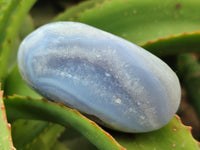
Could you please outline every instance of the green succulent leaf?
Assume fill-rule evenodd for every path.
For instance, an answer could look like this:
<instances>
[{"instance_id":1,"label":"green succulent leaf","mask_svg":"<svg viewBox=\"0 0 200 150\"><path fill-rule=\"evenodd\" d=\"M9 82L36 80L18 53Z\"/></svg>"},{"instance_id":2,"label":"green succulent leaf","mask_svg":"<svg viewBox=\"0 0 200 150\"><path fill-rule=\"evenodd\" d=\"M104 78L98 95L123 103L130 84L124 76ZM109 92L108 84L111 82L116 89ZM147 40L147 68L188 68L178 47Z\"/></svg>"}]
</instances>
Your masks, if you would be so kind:
<instances>
[{"instance_id":1,"label":"green succulent leaf","mask_svg":"<svg viewBox=\"0 0 200 150\"><path fill-rule=\"evenodd\" d=\"M123 146L127 148L127 150L133 150L131 149L138 150L150 150L154 149L159 150L165 149L188 150L199 150L200 148L199 142L198 142L192 137L191 132L191 127L184 126L181 122L179 117L175 116L167 125L160 129L156 131L146 133L138 134L113 134L113 135L118 142Z\"/></svg>"},{"instance_id":2,"label":"green succulent leaf","mask_svg":"<svg viewBox=\"0 0 200 150\"><path fill-rule=\"evenodd\" d=\"M87 1L76 7L73 7L62 14L52 21L65 20L65 21L69 20L82 22L112 33L124 38L132 42L140 45L149 41L155 40L161 37L168 37L171 35L178 35L184 32L194 32L200 30L199 26L200 24L200 11L199 7L200 5L200 1L196 0L190 0L192 1L184 0L180 1L178 0L170 1L172 0L164 1L156 0L152 1L146 0L141 1L139 0L103 0L98 3L92 7ZM185 45L188 45L185 49L195 43L194 51L198 51L196 47L198 46L197 42L199 38L193 36L199 36L197 34L193 35L187 35L192 37L188 41L187 37L183 36L177 40L173 38L174 39L169 39L174 42L172 45L159 41L161 45L152 45L154 44L148 45L143 46L157 54L156 50L161 51L160 47L163 48L164 46L164 54L172 54L180 52L181 50L177 50L177 47L180 46L182 50ZM168 49L172 47L174 45L173 49ZM176 49L176 51L172 50Z\"/></svg>"},{"instance_id":3,"label":"green succulent leaf","mask_svg":"<svg viewBox=\"0 0 200 150\"><path fill-rule=\"evenodd\" d=\"M170 35L172 36L156 39L158 40L149 41L141 45L142 47L157 55L161 56L170 55L180 54L184 52L200 52L200 47L199 43L200 39L200 31L195 31L197 32L186 32L176 35Z\"/></svg>"},{"instance_id":4,"label":"green succulent leaf","mask_svg":"<svg viewBox=\"0 0 200 150\"><path fill-rule=\"evenodd\" d=\"M138 134L128 134L111 131L106 132L95 123L82 115L77 111L66 107L60 104L57 104L43 100L38 100L27 97L12 96L4 98L6 110L5 113L2 97L2 92L0 92L0 100L1 104L0 117L0 150L2 145L5 150L14 149L11 138L11 135L5 115L6 112L10 123L12 121L12 127L13 142L18 149L58 150L86 149L117 150L125 149L130 150L171 149L186 149L195 150L199 149L199 143L191 136L190 129L182 124L177 116L172 119L165 127L153 132ZM152 1L146 0L90 0L81 3L68 9L63 13L54 18L53 21L77 21L85 23L115 34L141 46L155 54L161 56L176 54L184 52L200 52L199 42L200 38L199 34L200 16L200 0L182 0L164 1L156 0ZM27 14L30 9L37 0L2 0L0 4L0 82L4 83L5 94L8 95L18 94L24 96L28 95L35 98L42 98L26 85L20 76L17 66L12 70L13 66L16 62L16 54L18 45L21 39L34 28L31 19ZM186 54L179 55L179 71L194 105L198 113L199 103L199 64L193 56ZM58 138L63 131L65 126L66 130L65 137ZM84 141L87 139L96 146L92 146ZM48 121L53 122L58 124L49 123ZM26 120L17 120L19 119L28 119ZM78 131L70 129L73 128Z\"/></svg>"},{"instance_id":5,"label":"green succulent leaf","mask_svg":"<svg viewBox=\"0 0 200 150\"><path fill-rule=\"evenodd\" d=\"M83 135L92 143L99 149L103 150L118 149L125 149L129 150L136 149L145 150L154 148L159 149L168 149L172 148L177 149L183 148L181 149L199 150L199 146L198 142L194 140L192 136L189 128L184 126L180 121L179 117L174 117L169 124L159 130L153 132L138 134L128 134L117 132L110 132L113 136L113 137L107 132L100 128L97 124L83 116L77 111L73 109L68 108L60 104L50 102L43 100L35 100L30 98L24 97L15 96L13 97L9 97L4 99L5 106L8 112L8 119L11 121L21 118L26 119L34 119L50 121L56 123L58 123L68 128L72 127ZM119 145L115 140L116 139L122 146Z\"/></svg>"},{"instance_id":6,"label":"green succulent leaf","mask_svg":"<svg viewBox=\"0 0 200 150\"><path fill-rule=\"evenodd\" d=\"M4 81L4 94L7 95L11 95L15 94L23 96L30 96L36 98L41 98L41 96L34 91L29 87L27 85L22 79L17 67L16 63L16 59L18 48L20 41L32 31L34 30L33 20L32 19L30 15L27 15L24 20L23 19L22 25L20 28L18 37L16 39L16 43L13 48L9 61L8 61L10 65L9 66L9 71Z\"/></svg>"},{"instance_id":7,"label":"green succulent leaf","mask_svg":"<svg viewBox=\"0 0 200 150\"><path fill-rule=\"evenodd\" d=\"M52 123L48 125L42 133L40 133L39 137L36 137L32 142L27 144L23 149L26 150L49 150L53 147L57 140L57 139L62 132L64 131L64 127L56 124L52 124Z\"/></svg>"},{"instance_id":8,"label":"green succulent leaf","mask_svg":"<svg viewBox=\"0 0 200 150\"><path fill-rule=\"evenodd\" d=\"M5 81L5 87L4 85L5 95L13 95L15 94L23 96L29 96L35 98L41 98L41 96L30 88L22 79L17 66L16 65L8 75ZM14 85L16 86L13 86Z\"/></svg>"},{"instance_id":9,"label":"green succulent leaf","mask_svg":"<svg viewBox=\"0 0 200 150\"><path fill-rule=\"evenodd\" d=\"M14 121L12 124L12 132L13 142L15 146L17 149L21 149L25 147L28 147L30 144L31 143L37 139L35 138L39 138L39 137L46 129L49 125L49 123L47 122L35 120L26 120L21 119Z\"/></svg>"},{"instance_id":10,"label":"green succulent leaf","mask_svg":"<svg viewBox=\"0 0 200 150\"><path fill-rule=\"evenodd\" d=\"M81 149L86 150L86 149L93 150L98 150L98 148L96 147L84 137L81 133L76 130L72 128L66 128L65 132L63 132L63 133L59 139L60 143L61 141L63 145L69 149L73 150L77 150ZM77 144L78 143L80 144Z\"/></svg>"},{"instance_id":11,"label":"green succulent leaf","mask_svg":"<svg viewBox=\"0 0 200 150\"><path fill-rule=\"evenodd\" d=\"M99 127L96 123L88 119L82 115L77 111L73 109L68 108L63 105L53 103L43 100L35 100L27 97L23 97L15 96L13 97L9 97L4 100L7 111L8 116L8 120L12 122L13 121L17 119L33 119L44 120L53 122L58 123L66 127L70 126L74 128L86 137L86 138L100 149L103 150L109 150L111 149L116 150L120 150L125 149L119 145L112 137L112 136Z\"/></svg>"},{"instance_id":12,"label":"green succulent leaf","mask_svg":"<svg viewBox=\"0 0 200 150\"><path fill-rule=\"evenodd\" d=\"M2 21L3 21L5 17L9 23L9 25L7 25L7 23L0 28L0 31L1 33L6 32L5 37L3 35L2 39L2 42L0 41L0 64L0 82L4 83L3 82L6 76L8 71L9 61L8 61L11 55L13 47L15 43L15 39L16 39L21 25L25 17L30 9L36 1L37 0L11 0L7 7L4 9L8 11L8 13L5 12L0 15L1 17L2 15Z\"/></svg>"},{"instance_id":13,"label":"green succulent leaf","mask_svg":"<svg viewBox=\"0 0 200 150\"><path fill-rule=\"evenodd\" d=\"M7 121L6 113L4 104L3 99L3 90L2 92L0 88L0 149L3 150L15 150L14 146L13 145L11 134L11 126Z\"/></svg>"},{"instance_id":14,"label":"green succulent leaf","mask_svg":"<svg viewBox=\"0 0 200 150\"><path fill-rule=\"evenodd\" d=\"M84 2L83 2L77 5L73 6L72 7L65 10L65 12L61 13L52 20L55 21L60 21L73 20L71 21L78 19L78 17L80 14L81 13L87 9L89 9L101 4L102 2L103 4L104 0L89 0Z\"/></svg>"},{"instance_id":15,"label":"green succulent leaf","mask_svg":"<svg viewBox=\"0 0 200 150\"><path fill-rule=\"evenodd\" d=\"M11 18L11 17L14 12L16 7L20 2L22 0L2 0L1 4L0 5L1 10L0 13L0 24L1 22L0 31L0 44L1 44L5 37L7 33L7 28L9 25L11 20L7 18Z\"/></svg>"}]
</instances>

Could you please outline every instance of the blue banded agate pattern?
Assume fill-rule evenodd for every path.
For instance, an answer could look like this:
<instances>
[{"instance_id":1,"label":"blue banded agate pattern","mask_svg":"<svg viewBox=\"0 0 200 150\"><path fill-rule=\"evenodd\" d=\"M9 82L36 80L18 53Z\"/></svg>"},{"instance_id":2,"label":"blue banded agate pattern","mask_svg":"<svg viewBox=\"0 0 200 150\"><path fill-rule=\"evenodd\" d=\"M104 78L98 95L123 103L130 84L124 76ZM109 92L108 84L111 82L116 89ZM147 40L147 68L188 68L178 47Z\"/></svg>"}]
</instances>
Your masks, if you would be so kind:
<instances>
[{"instance_id":1,"label":"blue banded agate pattern","mask_svg":"<svg viewBox=\"0 0 200 150\"><path fill-rule=\"evenodd\" d=\"M155 130L160 128L169 122L177 110L180 102L180 86L179 81L175 73L161 60L152 54L140 47L130 42L111 34L85 24L73 22L55 22L43 26L34 31L24 39L20 46L18 54L18 62L20 73L27 84L47 99L53 101L60 102L89 116L95 116L99 123L113 129L125 132L145 132Z\"/></svg>"}]
</instances>

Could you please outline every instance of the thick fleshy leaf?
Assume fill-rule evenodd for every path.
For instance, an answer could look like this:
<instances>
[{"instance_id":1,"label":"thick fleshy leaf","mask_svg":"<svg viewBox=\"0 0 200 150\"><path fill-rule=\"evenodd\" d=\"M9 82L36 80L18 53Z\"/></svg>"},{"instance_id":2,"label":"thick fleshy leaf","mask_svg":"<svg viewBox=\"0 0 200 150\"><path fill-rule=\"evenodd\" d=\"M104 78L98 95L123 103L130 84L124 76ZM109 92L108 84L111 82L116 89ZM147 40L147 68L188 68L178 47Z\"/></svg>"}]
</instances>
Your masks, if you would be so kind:
<instances>
[{"instance_id":1,"label":"thick fleshy leaf","mask_svg":"<svg viewBox=\"0 0 200 150\"><path fill-rule=\"evenodd\" d=\"M152 132L140 134L126 134L118 132L110 132L124 148L123 148L113 139L111 135L106 132L93 122L86 118L77 111L66 107L62 105L53 103L47 101L41 100L36 100L29 98L15 96L13 97L9 97L4 100L6 108L8 112L8 119L12 121L19 118L32 119L40 119L53 122L58 123L64 126L72 127L82 134L92 143L102 150L119 149L123 149L127 148L129 150L134 149L143 150L155 148L158 149L166 149L173 148L180 149L178 148L186 149L190 148L190 150L195 150L199 149L199 144L194 139L191 135L189 128L182 125L179 118L174 117L169 124L159 130Z\"/></svg>"},{"instance_id":2,"label":"thick fleshy leaf","mask_svg":"<svg viewBox=\"0 0 200 150\"><path fill-rule=\"evenodd\" d=\"M0 149L3 150L15 150L14 146L13 145L11 134L11 126L7 121L6 113L4 104L3 99L3 91L1 91L1 84L0 87Z\"/></svg>"},{"instance_id":3,"label":"thick fleshy leaf","mask_svg":"<svg viewBox=\"0 0 200 150\"><path fill-rule=\"evenodd\" d=\"M12 51L9 62L10 63L9 68L9 72L6 77L4 85L4 89L5 95L11 95L15 94L23 96L30 96L36 98L41 98L41 96L35 92L29 87L28 87L22 79L20 74L19 73L18 68L16 64L16 59L18 48L20 41L21 40L29 33L34 30L34 27L32 19L30 16L31 15L27 15L22 23L22 25L20 28L19 34L17 40L16 38L16 42L17 42ZM14 68L13 66L14 64Z\"/></svg>"},{"instance_id":4,"label":"thick fleshy leaf","mask_svg":"<svg viewBox=\"0 0 200 150\"><path fill-rule=\"evenodd\" d=\"M177 1L166 1L161 3L157 0L150 2L146 0L142 2L138 0L137 1L125 0L127 1L121 0L107 0L109 1L104 1L100 3L96 2L95 6L91 8L86 6L83 11L81 8L79 14L75 13L70 15L66 11L66 17L63 13L63 15L58 17L59 20L68 20L75 19L78 21L87 22L103 28L108 28L114 31L119 32L124 30L126 34L129 34L125 37L130 37L141 38L144 42L148 41L146 36L153 36L151 35L147 35L144 37L138 37L140 30L138 29L144 29L143 32L146 33L145 31L151 32L155 37L156 33L158 37L163 37L165 32L165 35L174 34L180 33L188 30L193 31L200 28L195 23L199 22L198 16L194 15L191 16L190 10L193 10L194 13L198 13L199 11L196 5L200 2L196 0L188 1L185 0L180 3ZM123 29L116 27L121 27L118 25L123 25ZM165 28L169 30L161 30L165 27ZM174 28L170 29L175 23ZM150 27L155 30L149 30ZM141 24L145 22L149 24ZM149 7L153 5L155 7ZM111 21L114 21L111 25ZM182 24L183 20L185 24ZM83 3L88 3L87 1ZM195 22L190 22L192 20ZM104 20L108 20L107 22ZM133 32L136 31L136 33Z\"/></svg>"},{"instance_id":5,"label":"thick fleshy leaf","mask_svg":"<svg viewBox=\"0 0 200 150\"><path fill-rule=\"evenodd\" d=\"M20 118L27 119L36 119L49 121L53 122L58 123L64 126L70 126L76 129L77 130L86 137L86 138L100 149L103 150L108 150L112 149L119 150L126 149L122 147L111 137L113 136L110 135L102 129L94 122L88 119L79 113L78 111L71 109L68 108L63 105L61 105L53 103L43 100L36 100L26 97L21 97L16 96L12 97L9 97L4 100L7 111L9 121L13 121Z\"/></svg>"},{"instance_id":6,"label":"thick fleshy leaf","mask_svg":"<svg viewBox=\"0 0 200 150\"><path fill-rule=\"evenodd\" d=\"M0 11L1 9L0 16L0 24L1 22L0 29L0 44L1 44L5 37L7 33L6 27L7 28L9 25L11 20L7 18L11 18L12 14L15 10L16 6L23 0L3 0L2 2L1 0Z\"/></svg>"},{"instance_id":7,"label":"thick fleshy leaf","mask_svg":"<svg viewBox=\"0 0 200 150\"><path fill-rule=\"evenodd\" d=\"M76 130L75 130L72 128L66 128L65 132L63 133L59 139L60 143L61 141L63 145L71 150L76 150L80 149L87 150L85 149L94 150L98 150L98 148L96 147L84 137L81 133ZM80 144L77 144L78 143Z\"/></svg>"},{"instance_id":8,"label":"thick fleshy leaf","mask_svg":"<svg viewBox=\"0 0 200 150\"><path fill-rule=\"evenodd\" d=\"M30 96L34 98L41 98L41 96L30 88L22 79L17 67L16 65L13 69L8 75L5 81L5 85L4 87L5 91L5 95L13 95L15 94L23 96Z\"/></svg>"},{"instance_id":9,"label":"thick fleshy leaf","mask_svg":"<svg viewBox=\"0 0 200 150\"><path fill-rule=\"evenodd\" d=\"M2 82L2 84L6 76L8 71L9 61L8 61L12 52L13 47L15 43L15 39L16 39L21 25L24 19L28 12L35 2L37 0L19 0L21 1L14 0L10 0L11 4L15 6L10 8L8 8L9 16L11 17L4 17L5 13L2 14L3 17L7 19L11 19L7 22L9 22L9 26L5 25L6 28L5 29L3 28L0 30L4 31L4 30L6 31L5 36L2 37L2 42L0 42L0 58L1 56L0 63L0 82ZM14 2L15 1L19 2L16 6ZM15 12L13 13L15 14L10 14L11 11Z\"/></svg>"},{"instance_id":10,"label":"thick fleshy leaf","mask_svg":"<svg viewBox=\"0 0 200 150\"><path fill-rule=\"evenodd\" d=\"M34 138L33 141L32 141L26 145L21 149L28 150L50 150L54 145L57 140L57 139L62 131L64 130L64 127L57 124L49 124L45 129L39 136Z\"/></svg>"},{"instance_id":11,"label":"thick fleshy leaf","mask_svg":"<svg viewBox=\"0 0 200 150\"><path fill-rule=\"evenodd\" d=\"M200 23L200 8L199 10L200 1L196 0L190 0L192 1L184 0L180 1L176 0L172 1L164 1L156 0L152 1L146 0L141 1L139 0L109 0L105 1L101 0L103 1L98 1L92 8L88 3L90 2L83 2L80 6L74 7L60 15L53 21L64 20L69 20L82 22L112 33L120 36L133 42L137 44L141 44L145 43L149 41L155 40L161 37L168 37L171 35L176 35L180 34L184 32L194 32L200 29L199 27ZM187 45L191 46L194 42L197 44L196 39L192 38L195 41L187 40L183 37L185 39L174 41L173 45L176 47L181 45L184 41ZM173 50L170 50L170 45L167 45L166 49L174 54ZM155 47L154 53L155 52L158 48ZM163 49L165 45L161 45ZM152 51L153 47L149 49Z\"/></svg>"},{"instance_id":12,"label":"thick fleshy leaf","mask_svg":"<svg viewBox=\"0 0 200 150\"><path fill-rule=\"evenodd\" d=\"M39 138L40 134L45 131L49 124L48 122L33 120L24 120L20 119L15 121L12 123L12 132L13 142L15 146L17 149L21 149L31 143L37 138Z\"/></svg>"},{"instance_id":13,"label":"thick fleshy leaf","mask_svg":"<svg viewBox=\"0 0 200 150\"><path fill-rule=\"evenodd\" d=\"M136 0L133 1L129 0L99 0L97 1L90 1L82 3L79 5L71 8L67 11L67 15L63 14L56 19L61 20L72 20L84 22L125 38L137 44L141 44L146 49L158 55L165 55L181 53L183 51L191 52L192 51L199 52L199 32L194 32L199 29L200 19L199 15L200 11L198 7L200 3L198 0L190 0L192 1L182 0L181 2L177 0L173 1L162 1L156 0L152 2L147 0L142 1ZM10 97L5 100L6 106L9 119L15 117L31 119L32 118L53 121L62 124L67 122L71 122L73 127L83 134L93 143L98 146L102 144L106 147L101 146L101 149L112 149L111 144L118 145L109 138L102 136L98 142L94 140L99 140L98 136L105 133L104 131L94 127L90 121L86 123L80 114L75 117L77 119L73 125L73 119L66 118L58 115L65 113L65 107L42 101L36 101L39 105L34 104L34 100L30 99L30 105L23 102L13 102L21 98L17 97ZM158 131L142 134L133 134L114 133L112 134L117 140L121 144L129 150L136 149L177 149L199 149L198 143L193 139L187 127L184 127L177 118L175 118L166 126ZM33 90L28 89L21 79L15 67L14 73L9 75L8 93L6 88L6 92L10 95L15 93L23 95L27 95L35 97ZM35 136L36 145L32 144L29 148L40 149L47 149L46 145L40 139ZM3 55L3 63L0 62L0 70L4 69L7 70L6 66L8 66L7 62L5 63L11 55L11 51ZM62 144L57 140L54 145L57 148L65 150ZM4 26L0 26L5 28L8 33L11 31L8 23ZM0 3L1 4L7 7L9 6L5 4L10 0L5 0ZM0 76L6 76L6 72L0 72ZM77 139L85 138L79 135L78 134ZM15 1L15 2L20 3L26 0ZM71 110L73 115L76 111ZM37 112L34 111L40 109L42 110ZM12 38L16 38L14 36L10 34ZM166 37L163 39L158 39L161 37ZM78 129L79 125L83 128ZM73 143L78 143L78 140ZM185 30L188 32L184 34ZM176 35L174 36L168 37L171 35ZM1 10L0 11L0 18L1 16ZM95 135L94 139L91 138ZM85 130L85 124L87 128ZM105 144L107 141L109 144ZM87 133L82 133L87 131Z\"/></svg>"},{"instance_id":14,"label":"thick fleshy leaf","mask_svg":"<svg viewBox=\"0 0 200 150\"><path fill-rule=\"evenodd\" d=\"M192 137L191 132L191 127L184 126L181 122L179 117L175 116L166 126L156 131L151 132L147 133L137 134L113 134L113 135L120 144L125 147L129 150L135 149L140 150L149 150L154 149L158 150L171 149L175 149L180 150L178 149L185 150L196 150L200 149L200 147L199 142L198 142Z\"/></svg>"},{"instance_id":15,"label":"thick fleshy leaf","mask_svg":"<svg viewBox=\"0 0 200 150\"><path fill-rule=\"evenodd\" d=\"M65 12L61 13L52 20L55 21L60 21L73 20L77 19L77 18L80 14L81 13L87 9L93 8L94 7L104 2L104 0L90 0L83 2L77 5L71 7L65 10Z\"/></svg>"},{"instance_id":16,"label":"thick fleshy leaf","mask_svg":"<svg viewBox=\"0 0 200 150\"><path fill-rule=\"evenodd\" d=\"M200 43L199 45L200 37L200 31L195 31L197 32L190 32L192 33L186 32L176 35L172 35L168 37L162 38L156 39L158 40L149 41L141 45L144 48L155 54L160 56L167 55L180 54L184 52L200 52Z\"/></svg>"}]
</instances>

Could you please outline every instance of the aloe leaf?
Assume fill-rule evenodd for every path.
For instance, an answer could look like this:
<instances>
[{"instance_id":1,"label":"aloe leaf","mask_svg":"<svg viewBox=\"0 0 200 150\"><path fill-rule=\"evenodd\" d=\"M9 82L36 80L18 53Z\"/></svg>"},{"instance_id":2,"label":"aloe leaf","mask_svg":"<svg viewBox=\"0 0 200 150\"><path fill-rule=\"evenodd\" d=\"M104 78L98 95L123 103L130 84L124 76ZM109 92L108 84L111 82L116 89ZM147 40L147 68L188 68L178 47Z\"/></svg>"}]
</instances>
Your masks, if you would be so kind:
<instances>
[{"instance_id":1,"label":"aloe leaf","mask_svg":"<svg viewBox=\"0 0 200 150\"><path fill-rule=\"evenodd\" d=\"M69 149L74 150L83 149L83 150L87 149L92 150L98 150L97 147L96 147L91 143L82 135L77 131L72 128L67 128L64 133L63 133L59 139L60 143L61 141L63 145ZM78 143L80 144L77 144Z\"/></svg>"},{"instance_id":2,"label":"aloe leaf","mask_svg":"<svg viewBox=\"0 0 200 150\"><path fill-rule=\"evenodd\" d=\"M20 42L20 40L18 36L17 36L13 44L12 51L11 49L12 52L9 57L7 61L8 62L7 71L8 72L10 72L16 64L17 60L17 56L16 58L17 54L17 50L18 51L17 47L19 46ZM3 88L4 90L4 85Z\"/></svg>"},{"instance_id":3,"label":"aloe leaf","mask_svg":"<svg viewBox=\"0 0 200 150\"><path fill-rule=\"evenodd\" d=\"M126 148L121 147L110 135L93 122L83 116L77 111L66 107L60 104L57 104L50 102L42 100L36 100L29 98L15 96L13 97L9 97L4 100L5 104L8 114L8 119L11 121L15 120L19 118L32 119L38 119L55 122L60 124L66 127L72 127L82 134L92 143L97 146L97 148L104 150L116 149L123 149L127 148L129 150L133 149L144 150L151 149L154 147L157 149L168 149L172 148L177 149L181 149L179 148L186 149L195 150L199 149L199 145L197 141L195 141L191 134L189 127L185 127L180 121L179 117L174 117L169 124L159 130L153 132L138 134L126 134L117 132L111 132L112 134L122 146Z\"/></svg>"},{"instance_id":4,"label":"aloe leaf","mask_svg":"<svg viewBox=\"0 0 200 150\"><path fill-rule=\"evenodd\" d=\"M11 69L10 70L6 77L4 84L4 89L5 95L11 95L15 94L23 96L30 96L34 98L41 98L41 96L30 88L22 79L20 74L18 70L18 68L16 64L16 59L18 47L19 41L23 39L26 36L32 31L34 30L34 27L32 19L30 16L31 15L27 15L22 23L22 27L20 27L19 36L19 38L17 38L18 43L16 45L12 51L10 58L11 60L9 61L11 65L9 65ZM12 66L15 65L14 67ZM16 86L13 86L14 85Z\"/></svg>"},{"instance_id":5,"label":"aloe leaf","mask_svg":"<svg viewBox=\"0 0 200 150\"><path fill-rule=\"evenodd\" d=\"M28 144L24 147L21 149L28 150L50 150L53 146L61 132L65 129L63 128L65 127L55 124L50 123L48 127L46 127L45 131L40 134L40 136L35 138L32 142ZM42 144L42 148L41 146Z\"/></svg>"},{"instance_id":6,"label":"aloe leaf","mask_svg":"<svg viewBox=\"0 0 200 150\"><path fill-rule=\"evenodd\" d=\"M73 109L70 109L64 106L64 105L52 103L44 100L36 100L26 97L27 98L23 97L16 96L12 97L9 97L4 100L7 111L9 121L13 121L20 118L23 119L37 119L49 121L53 122L58 123L64 126L70 126L74 128L86 137L86 138L100 149L103 150L108 150L112 149L119 150L126 149L122 147L111 137L113 136L110 135L102 129L95 123L91 121L82 115L77 111Z\"/></svg>"},{"instance_id":7,"label":"aloe leaf","mask_svg":"<svg viewBox=\"0 0 200 150\"><path fill-rule=\"evenodd\" d=\"M15 66L11 72L10 72L6 78L5 83L4 89L5 91L5 95L11 95L15 94L23 96L29 96L35 98L41 98L41 96L29 87L22 79L17 66Z\"/></svg>"},{"instance_id":8,"label":"aloe leaf","mask_svg":"<svg viewBox=\"0 0 200 150\"><path fill-rule=\"evenodd\" d=\"M0 15L0 24L1 22L0 30L0 45L5 37L7 31L6 30L7 26L9 25L11 16L14 11L16 7L20 2L22 0L4 0L0 3L2 3L2 5L0 5L1 10Z\"/></svg>"},{"instance_id":9,"label":"aloe leaf","mask_svg":"<svg viewBox=\"0 0 200 150\"><path fill-rule=\"evenodd\" d=\"M18 32L20 28L21 23L22 23L24 18L28 12L35 2L37 0L21 0L19 4L17 5L15 5L15 10L14 14L8 19L12 19L11 20L8 27L6 29L6 35L3 41L0 46L1 46L0 55L1 56L0 63L0 81L4 82L3 81L8 71L8 66L9 62L8 62L10 55L11 55L13 46L15 42L14 42L18 34Z\"/></svg>"},{"instance_id":10,"label":"aloe leaf","mask_svg":"<svg viewBox=\"0 0 200 150\"><path fill-rule=\"evenodd\" d=\"M4 104L3 99L3 91L0 91L0 149L3 150L15 150L14 146L13 145L11 134L11 127L9 123L7 121L6 113Z\"/></svg>"},{"instance_id":11,"label":"aloe leaf","mask_svg":"<svg viewBox=\"0 0 200 150\"><path fill-rule=\"evenodd\" d=\"M43 142L48 148L48 149L52 149L51 148L56 141L57 139L61 134L64 130L65 128L62 126L58 124L56 124L50 123L49 127L45 130L47 131L43 133L42 134L40 137Z\"/></svg>"},{"instance_id":12,"label":"aloe leaf","mask_svg":"<svg viewBox=\"0 0 200 150\"><path fill-rule=\"evenodd\" d=\"M48 122L33 120L24 120L20 119L15 121L12 123L12 134L13 142L15 146L17 149L21 149L31 143L38 137L39 137L41 133L45 131L45 130L49 125L49 123Z\"/></svg>"},{"instance_id":13,"label":"aloe leaf","mask_svg":"<svg viewBox=\"0 0 200 150\"><path fill-rule=\"evenodd\" d=\"M133 150L131 149L138 150L150 150L154 149L159 150L169 149L184 150L198 150L200 149L199 142L198 142L192 137L191 132L191 127L185 126L181 123L179 116L175 116L167 125L160 129L156 131L146 133L138 134L113 134L113 135L119 143L123 146L127 148L127 150Z\"/></svg>"},{"instance_id":14,"label":"aloe leaf","mask_svg":"<svg viewBox=\"0 0 200 150\"><path fill-rule=\"evenodd\" d=\"M69 15L65 12L66 16L64 14L59 16L57 20L70 20L82 22L112 33L120 36L124 38L137 44L141 44L147 41L158 39L160 37L167 37L170 35L179 34L185 32L193 32L199 30L200 18L200 11L199 7L200 5L200 1L196 0L190 0L192 1L184 0L180 1L176 0L172 1L164 1L156 0L152 1L146 0L141 1L139 0L108 0L103 2L98 5L93 6L92 8L89 7L83 11L77 14L73 14ZM87 3L86 1L82 3ZM73 9L78 9L74 7Z\"/></svg>"},{"instance_id":15,"label":"aloe leaf","mask_svg":"<svg viewBox=\"0 0 200 150\"><path fill-rule=\"evenodd\" d=\"M73 20L77 19L78 15L87 9L94 7L95 5L98 6L99 4L104 2L104 0L88 0L90 1L86 1L79 4L71 7L71 8L66 9L63 13L61 13L52 20L54 21L58 21Z\"/></svg>"},{"instance_id":16,"label":"aloe leaf","mask_svg":"<svg viewBox=\"0 0 200 150\"><path fill-rule=\"evenodd\" d=\"M34 26L31 18L28 14L23 21L22 23L22 27L21 25L20 29L18 36L15 39L10 55L7 61L9 62L8 65L8 69L7 67L8 72L12 72L11 71L16 64L17 60L17 53L20 42L24 37L28 35L28 33L29 33L34 30Z\"/></svg>"},{"instance_id":17,"label":"aloe leaf","mask_svg":"<svg viewBox=\"0 0 200 150\"><path fill-rule=\"evenodd\" d=\"M167 55L180 54L184 52L200 52L200 47L199 43L200 39L200 32L198 31L194 32L186 32L176 35L170 35L172 36L156 39L158 40L149 41L141 45L139 45L157 55L161 56L163 55Z\"/></svg>"}]
</instances>

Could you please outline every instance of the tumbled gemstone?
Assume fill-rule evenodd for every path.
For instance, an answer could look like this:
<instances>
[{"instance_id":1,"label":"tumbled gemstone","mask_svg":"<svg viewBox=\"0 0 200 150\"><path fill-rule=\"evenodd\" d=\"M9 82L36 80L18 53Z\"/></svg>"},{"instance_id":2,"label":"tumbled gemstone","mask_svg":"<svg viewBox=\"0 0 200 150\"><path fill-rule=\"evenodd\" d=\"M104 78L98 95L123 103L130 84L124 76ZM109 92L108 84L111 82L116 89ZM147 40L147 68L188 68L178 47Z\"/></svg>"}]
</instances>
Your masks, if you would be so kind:
<instances>
[{"instance_id":1,"label":"tumbled gemstone","mask_svg":"<svg viewBox=\"0 0 200 150\"><path fill-rule=\"evenodd\" d=\"M47 99L53 101L60 102L85 114L93 118L101 124L113 129L125 132L145 132L155 130L160 128L169 122L177 110L180 102L180 86L179 81L175 73L162 60L140 47L130 42L111 34L85 24L74 22L55 22L43 26L34 31L24 39L20 46L18 54L18 61L19 69L23 78L27 84Z\"/></svg>"}]
</instances>

